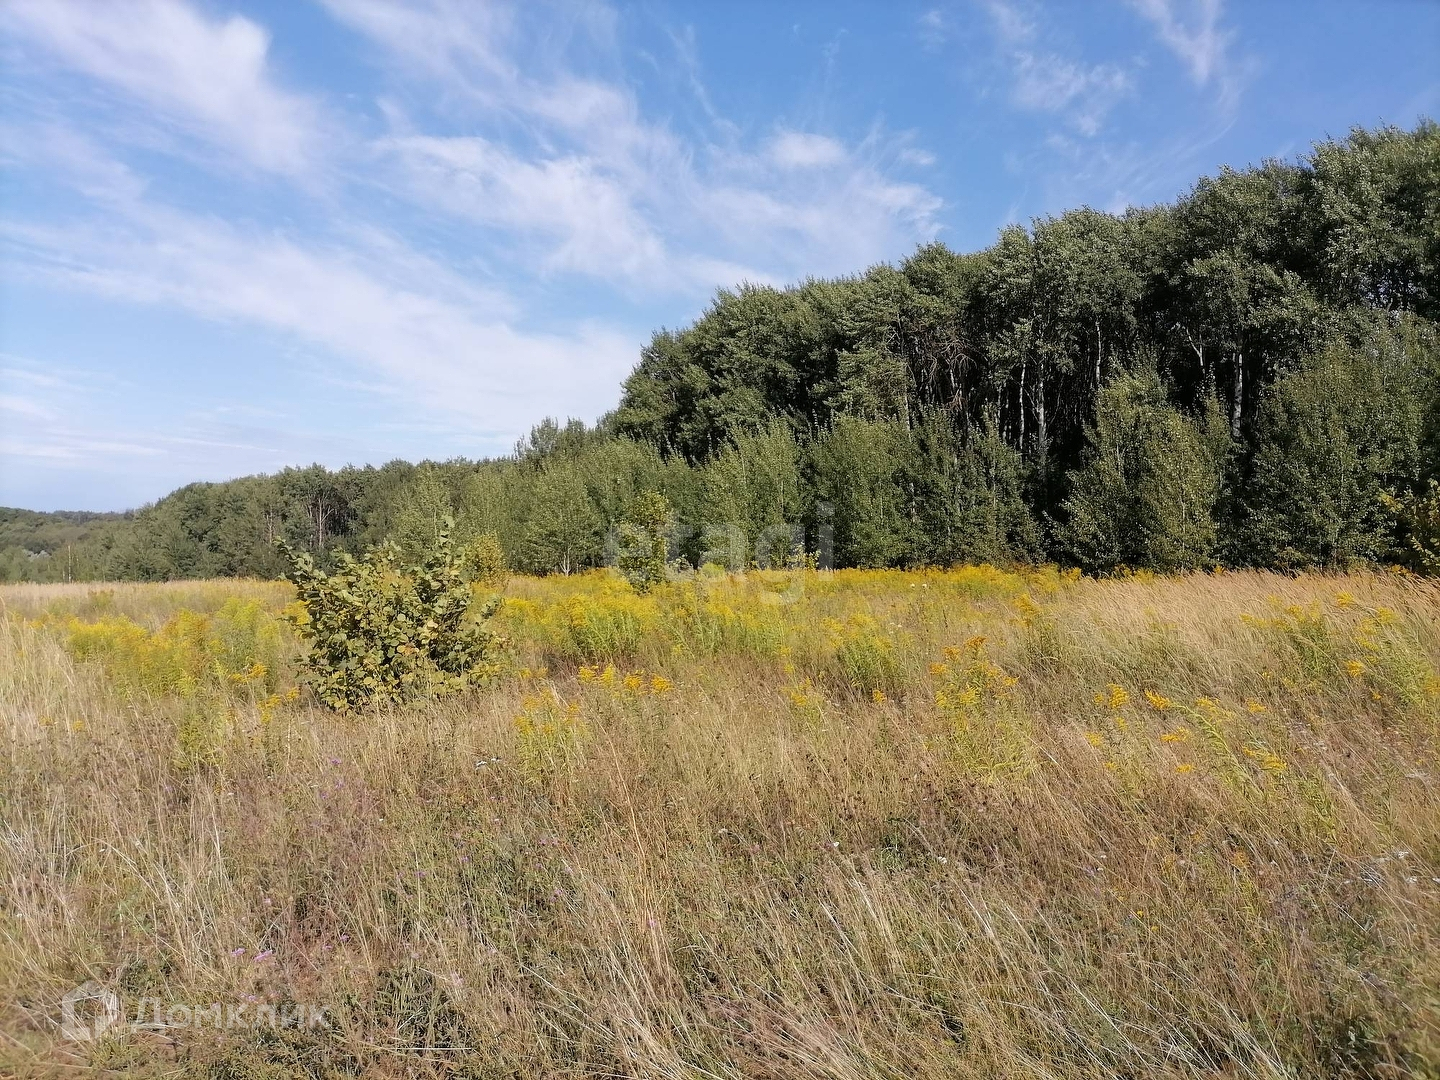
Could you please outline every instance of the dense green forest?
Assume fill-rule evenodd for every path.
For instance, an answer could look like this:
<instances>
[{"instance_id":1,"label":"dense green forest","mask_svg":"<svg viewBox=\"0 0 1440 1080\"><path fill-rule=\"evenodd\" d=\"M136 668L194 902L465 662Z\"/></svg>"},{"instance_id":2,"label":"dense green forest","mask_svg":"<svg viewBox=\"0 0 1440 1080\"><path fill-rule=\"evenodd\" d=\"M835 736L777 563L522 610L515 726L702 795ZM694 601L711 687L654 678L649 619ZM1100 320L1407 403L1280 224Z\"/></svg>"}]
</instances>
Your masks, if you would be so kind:
<instances>
[{"instance_id":1,"label":"dense green forest","mask_svg":"<svg viewBox=\"0 0 1440 1080\"><path fill-rule=\"evenodd\" d=\"M747 285L721 292L693 326L656 333L625 384L620 406L595 424L543 422L505 458L328 470L319 466L184 488L121 520L45 517L20 539L15 511L0 520L6 578L109 576L138 579L278 573L277 537L325 556L390 537L415 550L451 515L461 536L493 531L515 569L564 573L604 562L607 537L641 490L664 492L678 513L675 552L694 563L763 561L802 544L838 565L877 566L1048 559L1100 572L1122 566L1170 569L1218 565L1294 568L1372 560L1424 563L1424 528L1440 464L1440 127L1426 121L1411 132L1387 127L1317 144L1309 156L1204 178L1175 203L1113 215L1085 208L1004 230L992 248L966 255L930 243L898 265L784 289Z\"/></svg>"},{"instance_id":2,"label":"dense green forest","mask_svg":"<svg viewBox=\"0 0 1440 1080\"><path fill-rule=\"evenodd\" d=\"M94 579L108 572L108 554L113 546L112 536L131 516L126 514L67 511L43 513L20 509L0 508L0 581L54 581Z\"/></svg>"}]
</instances>

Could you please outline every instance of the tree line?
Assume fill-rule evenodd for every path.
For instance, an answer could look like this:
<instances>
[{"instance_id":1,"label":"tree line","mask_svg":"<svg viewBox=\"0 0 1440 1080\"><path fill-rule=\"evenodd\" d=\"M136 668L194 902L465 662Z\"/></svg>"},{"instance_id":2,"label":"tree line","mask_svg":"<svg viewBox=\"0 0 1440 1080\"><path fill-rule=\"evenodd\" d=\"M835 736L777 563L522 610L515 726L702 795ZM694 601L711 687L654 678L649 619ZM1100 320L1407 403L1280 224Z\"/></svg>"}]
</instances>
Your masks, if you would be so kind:
<instances>
[{"instance_id":1,"label":"tree line","mask_svg":"<svg viewBox=\"0 0 1440 1080\"><path fill-rule=\"evenodd\" d=\"M106 539L116 528L122 528L127 514L65 511L47 513L0 507L0 581L50 581L89 580L103 576L107 569L109 545Z\"/></svg>"},{"instance_id":2,"label":"tree line","mask_svg":"<svg viewBox=\"0 0 1440 1080\"><path fill-rule=\"evenodd\" d=\"M505 458L325 470L319 466L180 489L95 538L92 564L110 576L139 579L280 572L277 538L325 559L390 538L418 553L451 516L459 538L493 532L513 568L540 573L577 571L606 560L607 540L643 491L662 492L676 512L675 553L695 563L768 561L823 542L835 565L878 566L1048 559L1102 573L1123 566L1170 570L1217 565L1294 568L1415 559L1440 463L1440 128L1426 120L1411 130L1384 127L1318 143L1306 157L1205 177L1175 203L1110 214L1086 208L1004 229L993 247L962 255L938 243L854 277L722 290L692 326L655 333L626 382L619 406L595 425L543 421Z\"/></svg>"}]
</instances>

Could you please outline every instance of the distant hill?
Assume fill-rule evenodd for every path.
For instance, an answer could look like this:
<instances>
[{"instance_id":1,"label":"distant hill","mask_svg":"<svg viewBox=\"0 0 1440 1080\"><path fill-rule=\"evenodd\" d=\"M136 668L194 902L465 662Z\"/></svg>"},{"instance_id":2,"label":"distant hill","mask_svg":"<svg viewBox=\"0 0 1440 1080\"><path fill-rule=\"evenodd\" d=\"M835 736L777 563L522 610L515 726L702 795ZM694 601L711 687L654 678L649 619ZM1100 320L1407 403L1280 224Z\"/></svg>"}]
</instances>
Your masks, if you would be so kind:
<instances>
[{"instance_id":1,"label":"distant hill","mask_svg":"<svg viewBox=\"0 0 1440 1080\"><path fill-rule=\"evenodd\" d=\"M103 572L103 564L117 527L133 515L126 513L106 513L82 511L40 512L16 508L0 507L0 581L57 581L89 578Z\"/></svg>"}]
</instances>

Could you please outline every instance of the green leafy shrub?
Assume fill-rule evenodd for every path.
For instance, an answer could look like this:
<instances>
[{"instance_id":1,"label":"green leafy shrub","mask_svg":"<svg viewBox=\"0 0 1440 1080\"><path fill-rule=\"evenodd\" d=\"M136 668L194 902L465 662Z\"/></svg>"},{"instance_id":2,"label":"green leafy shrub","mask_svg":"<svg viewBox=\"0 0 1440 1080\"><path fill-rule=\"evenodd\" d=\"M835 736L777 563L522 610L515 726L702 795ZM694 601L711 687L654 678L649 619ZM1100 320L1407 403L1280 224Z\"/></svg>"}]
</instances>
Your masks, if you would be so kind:
<instances>
[{"instance_id":1,"label":"green leafy shrub","mask_svg":"<svg viewBox=\"0 0 1440 1080\"><path fill-rule=\"evenodd\" d=\"M1244 496L1247 510L1239 538L1241 561L1287 569L1384 559L1394 544L1396 519L1381 497L1388 492L1410 488L1423 467L1423 410L1427 394L1424 358L1395 335L1379 333L1360 347L1340 342L1277 381L1257 413L1257 443Z\"/></svg>"},{"instance_id":2,"label":"green leafy shrub","mask_svg":"<svg viewBox=\"0 0 1440 1080\"><path fill-rule=\"evenodd\" d=\"M492 530L479 535L467 548L472 580L476 584L499 590L503 585L507 576L507 566L505 554L498 537Z\"/></svg>"},{"instance_id":3,"label":"green leafy shrub","mask_svg":"<svg viewBox=\"0 0 1440 1080\"><path fill-rule=\"evenodd\" d=\"M620 541L617 567L636 592L645 593L664 579L667 564L668 540L674 517L671 506L664 496L653 490L646 490L637 497L629 518L619 525Z\"/></svg>"},{"instance_id":4,"label":"green leafy shrub","mask_svg":"<svg viewBox=\"0 0 1440 1080\"><path fill-rule=\"evenodd\" d=\"M1215 425L1191 419L1169 404L1163 385L1153 371L1119 377L1102 391L1083 467L1070 473L1071 491L1064 503L1065 521L1059 537L1069 556L1089 571L1107 571L1123 565L1149 567L1168 571L1194 569L1212 561L1217 541L1215 510L1221 491L1221 448Z\"/></svg>"},{"instance_id":5,"label":"green leafy shrub","mask_svg":"<svg viewBox=\"0 0 1440 1080\"><path fill-rule=\"evenodd\" d=\"M281 545L291 567L285 577L297 587L298 603L288 612L299 633L312 644L306 660L315 694L330 707L341 712L423 696L453 693L488 680L497 673L501 639L486 623L499 607L498 597L475 607L471 580L477 570L483 573L484 552L473 545L457 551L450 536L451 522L447 518L435 541L419 563L403 564L399 548L389 541L368 551L359 559L340 553L334 573L319 570L310 556Z\"/></svg>"},{"instance_id":6,"label":"green leafy shrub","mask_svg":"<svg viewBox=\"0 0 1440 1080\"><path fill-rule=\"evenodd\" d=\"M1440 486L1433 478L1424 494L1409 493L1399 498L1384 492L1379 497L1383 507L1395 517L1400 528L1402 545L1399 552L1401 558L1419 572L1432 575L1440 575Z\"/></svg>"}]
</instances>

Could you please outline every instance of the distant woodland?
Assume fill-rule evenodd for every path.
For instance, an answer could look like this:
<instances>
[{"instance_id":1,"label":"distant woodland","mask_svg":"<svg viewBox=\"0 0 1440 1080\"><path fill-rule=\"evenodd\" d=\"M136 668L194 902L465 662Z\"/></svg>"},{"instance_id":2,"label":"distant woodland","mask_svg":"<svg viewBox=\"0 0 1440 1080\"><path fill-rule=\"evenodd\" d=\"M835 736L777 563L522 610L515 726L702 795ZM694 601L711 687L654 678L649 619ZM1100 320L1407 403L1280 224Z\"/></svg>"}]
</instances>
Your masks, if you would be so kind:
<instances>
[{"instance_id":1,"label":"distant woodland","mask_svg":"<svg viewBox=\"0 0 1440 1080\"><path fill-rule=\"evenodd\" d=\"M897 265L781 289L746 284L721 292L690 327L658 331L642 352L617 408L593 426L544 420L505 458L327 469L317 466L185 487L129 515L0 513L0 575L6 580L274 576L281 568L277 537L326 559L388 538L419 550L451 516L461 537L495 533L512 568L533 573L576 572L606 559L606 536L644 489L664 493L678 515L674 554L693 562L749 562L824 543L835 565L867 567L1051 561L1095 572L1144 567L1167 571L1219 565L1289 569L1370 562L1418 563L1440 467L1440 128L1428 121L1413 129L1358 130L1303 157L1202 178L1176 203L1111 214L1085 208L1005 229L991 248L965 255L933 242Z\"/></svg>"}]
</instances>

